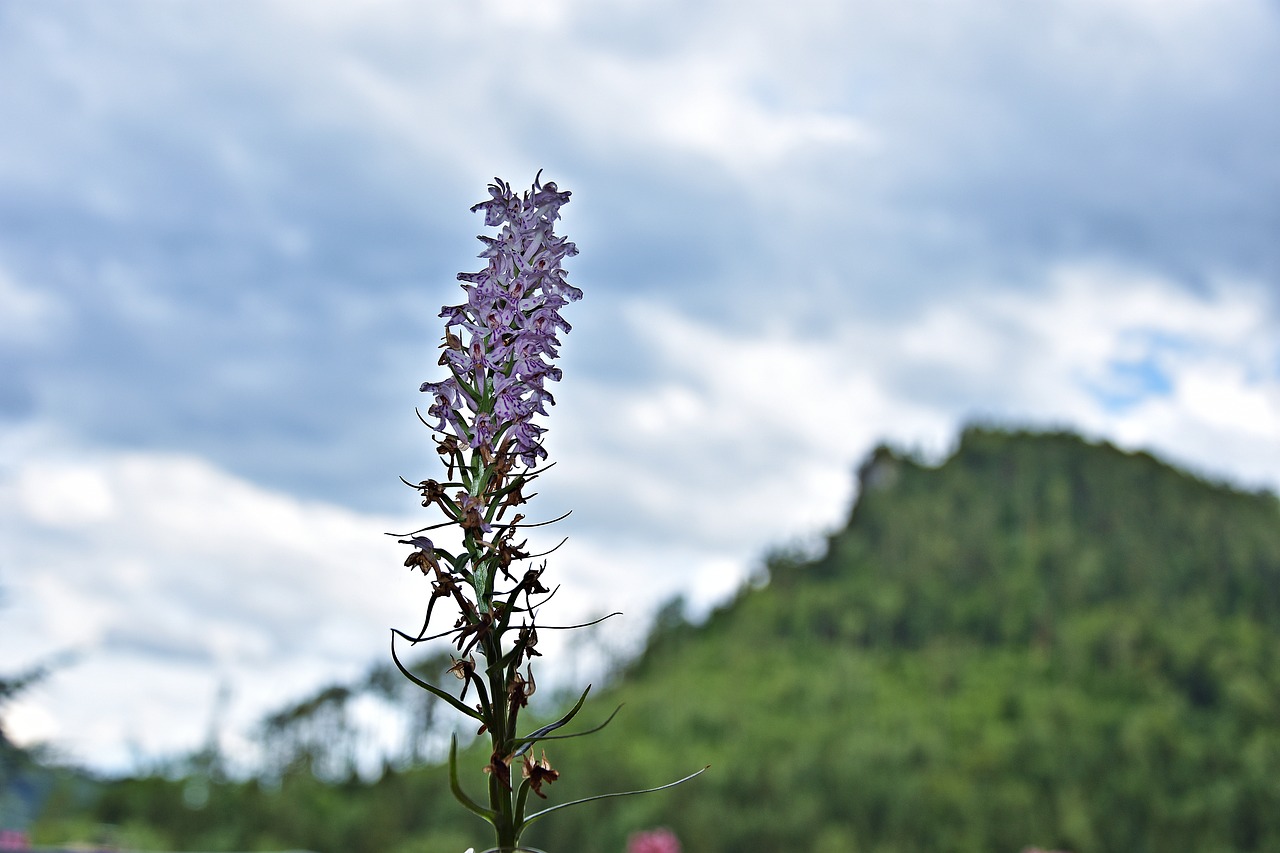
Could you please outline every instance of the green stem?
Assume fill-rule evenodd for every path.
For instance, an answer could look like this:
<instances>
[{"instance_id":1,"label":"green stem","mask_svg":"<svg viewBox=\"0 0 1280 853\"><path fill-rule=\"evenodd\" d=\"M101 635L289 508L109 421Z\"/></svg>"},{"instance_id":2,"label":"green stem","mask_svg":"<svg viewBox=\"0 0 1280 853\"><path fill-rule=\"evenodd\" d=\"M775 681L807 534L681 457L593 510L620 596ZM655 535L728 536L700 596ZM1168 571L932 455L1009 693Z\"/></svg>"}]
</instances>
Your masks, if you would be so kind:
<instances>
[{"instance_id":1,"label":"green stem","mask_svg":"<svg viewBox=\"0 0 1280 853\"><path fill-rule=\"evenodd\" d=\"M489 731L492 748L492 760L499 761L513 753L513 745L510 735L513 712L506 685L503 680L505 674L502 668L493 666L493 661L500 661L502 656L500 632L496 630L482 641L490 692L490 721ZM515 811L514 792L504 785L496 773L490 773L490 805L495 815L493 822L498 848L513 847L517 844L520 829Z\"/></svg>"}]
</instances>

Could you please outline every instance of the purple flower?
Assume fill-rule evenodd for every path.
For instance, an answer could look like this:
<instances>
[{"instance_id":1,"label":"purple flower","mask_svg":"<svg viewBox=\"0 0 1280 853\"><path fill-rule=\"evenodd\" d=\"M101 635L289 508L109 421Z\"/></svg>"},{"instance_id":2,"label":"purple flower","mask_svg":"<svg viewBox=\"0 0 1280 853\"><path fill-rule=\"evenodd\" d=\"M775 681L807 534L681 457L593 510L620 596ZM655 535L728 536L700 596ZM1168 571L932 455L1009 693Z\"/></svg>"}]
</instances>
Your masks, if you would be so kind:
<instances>
[{"instance_id":1,"label":"purple flower","mask_svg":"<svg viewBox=\"0 0 1280 853\"><path fill-rule=\"evenodd\" d=\"M528 414L530 407L529 403L517 393L499 393L494 405L494 416L504 422L515 422L523 420Z\"/></svg>"},{"instance_id":2,"label":"purple flower","mask_svg":"<svg viewBox=\"0 0 1280 853\"><path fill-rule=\"evenodd\" d=\"M517 423L512 430L512 435L517 447L517 451L526 467L534 467L538 458L546 458L547 454L540 442L540 436L546 429L532 423L525 419Z\"/></svg>"},{"instance_id":3,"label":"purple flower","mask_svg":"<svg viewBox=\"0 0 1280 853\"><path fill-rule=\"evenodd\" d=\"M441 382L424 382L421 389L435 396L428 413L435 419L434 430L452 434L473 449L490 453L498 436L511 435L515 453L530 468L546 455L539 438L545 429L530 422L534 414L547 415L546 404L554 405L554 397L544 389L545 380L558 381L563 373L551 363L558 355L558 333L568 333L572 327L559 313L564 306L581 298L581 291L566 284L563 259L577 254L576 245L554 233L554 224L571 194L550 182L542 185L536 177L531 189L517 196L506 182L496 179L489 187L490 199L473 206L472 211L484 210L486 226L500 226L498 237L479 236L484 248L479 257L488 261L484 270L458 274L467 298L461 305L445 306L439 314L445 321L447 347L441 361L452 374ZM469 384L479 399L466 390Z\"/></svg>"},{"instance_id":4,"label":"purple flower","mask_svg":"<svg viewBox=\"0 0 1280 853\"><path fill-rule=\"evenodd\" d=\"M487 413L479 413L475 417L472 429L472 435L468 445L473 448L486 447L491 447L493 439L497 431L497 427L492 416Z\"/></svg>"},{"instance_id":5,"label":"purple flower","mask_svg":"<svg viewBox=\"0 0 1280 853\"><path fill-rule=\"evenodd\" d=\"M428 409L428 414L438 419L433 429L444 432L447 424L458 425L457 416L461 395L459 387L456 382L447 380L439 383L423 382L420 391L434 394L434 402Z\"/></svg>"}]
</instances>

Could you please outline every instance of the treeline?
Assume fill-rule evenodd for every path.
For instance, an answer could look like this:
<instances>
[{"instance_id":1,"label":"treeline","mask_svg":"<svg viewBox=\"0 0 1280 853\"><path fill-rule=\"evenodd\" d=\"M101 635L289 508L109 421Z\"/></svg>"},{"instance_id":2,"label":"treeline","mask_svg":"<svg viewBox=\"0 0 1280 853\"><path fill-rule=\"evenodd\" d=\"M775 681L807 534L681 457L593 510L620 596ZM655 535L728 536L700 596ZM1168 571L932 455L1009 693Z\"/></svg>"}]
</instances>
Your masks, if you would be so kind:
<instances>
[{"instance_id":1,"label":"treeline","mask_svg":"<svg viewBox=\"0 0 1280 853\"><path fill-rule=\"evenodd\" d=\"M582 714L591 723L626 702L618 720L598 734L547 750L562 779L549 789L553 801L665 782L710 763L712 770L685 786L650 796L605 801L555 814L530 830L527 842L550 851L621 853L631 831L670 826L690 853L873 851L1018 851L1028 848L1137 853L1173 850L1262 851L1280 848L1280 500L1203 481L1154 460L1064 433L1033 434L974 428L965 432L954 455L935 469L886 447L876 450L859 471L859 496L848 521L817 559L775 553L761 578L699 626L685 622L677 602L665 609L645 650ZM442 767L389 765L375 782L318 770L314 760L278 763L272 776L240 783L192 773L115 781L50 799L37 831L50 837L90 823L112 823L139 848L221 850L306 848L324 853L454 853L485 844L484 826L453 804ZM477 768L461 780L475 792L485 783ZM469 755L462 767L479 768L486 758Z\"/></svg>"}]
</instances>

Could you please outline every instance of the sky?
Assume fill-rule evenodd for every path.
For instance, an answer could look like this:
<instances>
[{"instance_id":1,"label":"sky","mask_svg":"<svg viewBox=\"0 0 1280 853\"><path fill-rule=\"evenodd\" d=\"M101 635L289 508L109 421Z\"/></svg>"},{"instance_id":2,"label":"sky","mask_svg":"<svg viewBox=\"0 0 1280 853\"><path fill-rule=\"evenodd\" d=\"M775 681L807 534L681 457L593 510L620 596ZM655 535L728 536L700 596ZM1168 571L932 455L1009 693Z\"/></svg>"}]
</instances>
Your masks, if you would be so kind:
<instances>
[{"instance_id":1,"label":"sky","mask_svg":"<svg viewBox=\"0 0 1280 853\"><path fill-rule=\"evenodd\" d=\"M547 620L625 611L608 633L551 647L565 673L639 638L655 605L683 593L695 618L734 593L773 548L813 548L848 516L857 464L881 441L940 461L967 423L1076 430L1250 489L1280 490L1280 4L1272 0L793 0L436 0L432 2L0 0L0 674L60 659L52 675L4 710L6 732L108 773L201 745L221 707L225 739L245 749L262 714L387 658L389 627L415 628L430 591L391 536L433 521L402 484L440 474L429 433L414 416L421 381L438 378L439 307L459 301L457 272L478 270L483 217L469 212L495 176L526 187L538 172L574 194L558 227L581 251L565 265L585 299L571 306L546 446L554 462L527 510L545 519L573 509L542 544L569 537L547 569L562 586Z\"/></svg>"}]
</instances>

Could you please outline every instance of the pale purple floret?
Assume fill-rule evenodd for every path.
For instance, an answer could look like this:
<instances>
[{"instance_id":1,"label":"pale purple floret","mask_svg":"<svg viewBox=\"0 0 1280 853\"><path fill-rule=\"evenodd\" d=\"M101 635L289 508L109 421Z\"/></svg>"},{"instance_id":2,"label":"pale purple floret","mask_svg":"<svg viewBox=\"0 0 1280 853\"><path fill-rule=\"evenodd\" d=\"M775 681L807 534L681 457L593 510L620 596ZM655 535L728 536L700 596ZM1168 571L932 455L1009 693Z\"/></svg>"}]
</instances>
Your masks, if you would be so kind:
<instances>
[{"instance_id":1,"label":"pale purple floret","mask_svg":"<svg viewBox=\"0 0 1280 853\"><path fill-rule=\"evenodd\" d=\"M491 198L472 207L472 211L484 210L486 226L500 226L498 237L479 236L485 248L478 257L488 260L485 270L457 275L467 295L464 304L442 308L447 333L456 336L455 346L446 349L444 361L452 374L440 383L423 383L421 390L435 394L435 402L428 410L439 432L450 431L472 448L490 450L505 436L510 436L516 453L530 468L547 455L540 445L543 428L530 423L534 414L546 415L545 404L554 404L554 397L542 387L546 380L559 381L562 372L550 363L558 356L558 332L568 333L571 327L558 313L566 305L581 298L581 291L567 284L561 262L578 253L575 244L554 234L554 223L571 194L550 182L542 185L536 177L531 189L518 196L499 178L487 188ZM479 401L466 392L462 381L473 387L480 397Z\"/></svg>"},{"instance_id":2,"label":"pale purple floret","mask_svg":"<svg viewBox=\"0 0 1280 853\"><path fill-rule=\"evenodd\" d=\"M429 553L434 553L434 545L431 539L421 536L415 536L409 539L400 541L406 544L411 544L420 550Z\"/></svg>"}]
</instances>

